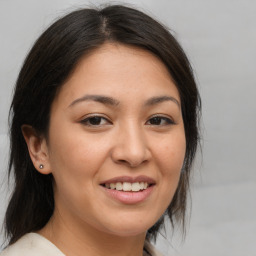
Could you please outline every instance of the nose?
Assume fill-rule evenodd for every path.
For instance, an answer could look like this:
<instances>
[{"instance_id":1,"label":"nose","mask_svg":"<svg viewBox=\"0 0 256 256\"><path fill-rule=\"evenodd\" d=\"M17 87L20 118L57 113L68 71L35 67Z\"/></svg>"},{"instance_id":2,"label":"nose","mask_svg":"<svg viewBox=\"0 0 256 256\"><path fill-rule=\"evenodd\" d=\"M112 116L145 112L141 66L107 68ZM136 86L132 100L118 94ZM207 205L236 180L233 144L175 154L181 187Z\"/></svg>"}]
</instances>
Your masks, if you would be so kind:
<instances>
[{"instance_id":1,"label":"nose","mask_svg":"<svg viewBox=\"0 0 256 256\"><path fill-rule=\"evenodd\" d=\"M148 162L150 160L151 154L149 149L147 143L146 137L143 131L143 128L135 125L131 125L124 128L120 128L112 151L112 158L114 162L120 164L124 164L133 168L137 167L144 163Z\"/></svg>"}]
</instances>

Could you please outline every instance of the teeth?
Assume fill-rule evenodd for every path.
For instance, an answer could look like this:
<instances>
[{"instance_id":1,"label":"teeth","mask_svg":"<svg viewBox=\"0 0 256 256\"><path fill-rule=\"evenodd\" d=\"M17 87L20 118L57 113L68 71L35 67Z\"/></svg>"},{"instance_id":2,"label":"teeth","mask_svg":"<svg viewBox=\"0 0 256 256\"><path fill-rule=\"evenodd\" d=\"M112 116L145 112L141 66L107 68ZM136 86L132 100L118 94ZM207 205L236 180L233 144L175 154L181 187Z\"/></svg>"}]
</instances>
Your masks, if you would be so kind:
<instances>
[{"instance_id":1,"label":"teeth","mask_svg":"<svg viewBox=\"0 0 256 256\"><path fill-rule=\"evenodd\" d=\"M111 189L115 189L116 188L116 184L112 183L110 183L110 187ZM106 184L106 187L109 187L107 185L109 184Z\"/></svg>"},{"instance_id":2,"label":"teeth","mask_svg":"<svg viewBox=\"0 0 256 256\"><path fill-rule=\"evenodd\" d=\"M132 189L132 184L127 182L124 182L123 185L123 191L131 191Z\"/></svg>"},{"instance_id":3,"label":"teeth","mask_svg":"<svg viewBox=\"0 0 256 256\"><path fill-rule=\"evenodd\" d=\"M136 191L134 192L139 191L141 190L140 185L137 181L136 183L132 183L131 188L132 186L132 191Z\"/></svg>"},{"instance_id":4,"label":"teeth","mask_svg":"<svg viewBox=\"0 0 256 256\"><path fill-rule=\"evenodd\" d=\"M140 190L143 190L144 188L144 182L140 182L139 185L140 183Z\"/></svg>"},{"instance_id":5,"label":"teeth","mask_svg":"<svg viewBox=\"0 0 256 256\"><path fill-rule=\"evenodd\" d=\"M147 189L149 185L147 182L136 182L132 183L128 182L119 182L115 183L107 183L106 182L105 187L111 189L115 189L119 191L129 191L138 192L138 191Z\"/></svg>"},{"instance_id":6,"label":"teeth","mask_svg":"<svg viewBox=\"0 0 256 256\"><path fill-rule=\"evenodd\" d=\"M123 190L123 186L121 182L117 182L116 185L116 190Z\"/></svg>"}]
</instances>

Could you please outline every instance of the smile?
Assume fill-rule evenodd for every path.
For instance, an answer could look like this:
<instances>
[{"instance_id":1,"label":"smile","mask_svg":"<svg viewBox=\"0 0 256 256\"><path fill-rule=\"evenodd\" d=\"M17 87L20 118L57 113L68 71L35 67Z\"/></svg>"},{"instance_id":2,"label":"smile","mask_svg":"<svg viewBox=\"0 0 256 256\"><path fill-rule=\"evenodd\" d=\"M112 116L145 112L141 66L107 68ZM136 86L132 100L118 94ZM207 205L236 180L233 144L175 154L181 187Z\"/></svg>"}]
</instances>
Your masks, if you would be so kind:
<instances>
[{"instance_id":1,"label":"smile","mask_svg":"<svg viewBox=\"0 0 256 256\"><path fill-rule=\"evenodd\" d=\"M106 180L100 183L100 184L103 189L102 191L109 197L124 204L135 204L143 202L148 199L155 189L156 181L150 177L142 175L142 176L133 177L127 176L121 176Z\"/></svg>"},{"instance_id":2,"label":"smile","mask_svg":"<svg viewBox=\"0 0 256 256\"><path fill-rule=\"evenodd\" d=\"M118 182L114 183L107 183L103 184L103 186L109 189L121 191L125 191L130 192L130 191L134 192L138 192L147 189L149 186L150 185L146 182L132 182L134 183L128 182Z\"/></svg>"}]
</instances>

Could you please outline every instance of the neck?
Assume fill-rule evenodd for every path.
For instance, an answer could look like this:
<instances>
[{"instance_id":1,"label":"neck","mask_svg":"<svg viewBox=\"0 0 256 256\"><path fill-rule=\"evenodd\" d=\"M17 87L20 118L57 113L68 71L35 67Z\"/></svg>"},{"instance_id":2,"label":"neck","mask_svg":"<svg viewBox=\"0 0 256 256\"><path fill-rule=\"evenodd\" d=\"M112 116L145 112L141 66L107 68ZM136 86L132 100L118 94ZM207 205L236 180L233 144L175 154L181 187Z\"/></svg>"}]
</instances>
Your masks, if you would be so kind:
<instances>
[{"instance_id":1,"label":"neck","mask_svg":"<svg viewBox=\"0 0 256 256\"><path fill-rule=\"evenodd\" d=\"M60 218L58 218L54 215L44 228L38 232L40 234L46 238L58 247L65 255L74 256L84 256L85 254L89 256L103 256L107 255L116 256L143 256L143 249L145 238L146 233L130 236L120 236L113 234L101 231L85 223L78 225L74 223L67 222ZM65 223L69 223L68 225Z\"/></svg>"}]
</instances>

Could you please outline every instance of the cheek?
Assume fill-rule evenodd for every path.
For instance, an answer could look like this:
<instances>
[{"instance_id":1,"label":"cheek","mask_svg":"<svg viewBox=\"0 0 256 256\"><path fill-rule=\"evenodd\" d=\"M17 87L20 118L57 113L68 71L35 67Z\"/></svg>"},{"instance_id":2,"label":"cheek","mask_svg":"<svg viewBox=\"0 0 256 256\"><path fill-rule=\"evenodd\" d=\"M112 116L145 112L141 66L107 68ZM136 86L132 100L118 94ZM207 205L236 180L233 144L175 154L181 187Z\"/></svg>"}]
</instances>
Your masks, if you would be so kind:
<instances>
[{"instance_id":1,"label":"cheek","mask_svg":"<svg viewBox=\"0 0 256 256\"><path fill-rule=\"evenodd\" d=\"M70 131L67 133L60 131L51 138L50 164L52 169L52 173L55 181L55 197L56 203L60 203L68 207L72 206L75 210L76 203L78 205L82 205L82 199L90 192L92 187L96 184L93 183L98 179L95 179L98 173L100 159L102 156L102 151L93 145L90 140L80 133Z\"/></svg>"},{"instance_id":2,"label":"cheek","mask_svg":"<svg viewBox=\"0 0 256 256\"><path fill-rule=\"evenodd\" d=\"M163 214L170 204L172 200L178 185L180 177L180 175L184 160L186 148L186 142L184 133L182 129L179 129L167 134L161 139L158 137L157 141L152 139L155 145L153 153L156 168L157 172L158 181L157 192L158 192L157 197L158 207L155 207L156 215L158 218Z\"/></svg>"},{"instance_id":3,"label":"cheek","mask_svg":"<svg viewBox=\"0 0 256 256\"><path fill-rule=\"evenodd\" d=\"M70 129L63 127L57 133L50 133L55 135L51 138L50 153L50 163L55 181L56 185L55 190L58 194L68 196L68 192L72 195L87 194L90 188L97 186L97 182L99 178L101 167L108 156L108 146L110 143L107 138L99 136L99 134L86 134L81 127Z\"/></svg>"},{"instance_id":4,"label":"cheek","mask_svg":"<svg viewBox=\"0 0 256 256\"><path fill-rule=\"evenodd\" d=\"M69 131L69 133L65 133L60 130L51 138L50 153L50 162L51 170L55 180L57 187L55 188L61 189L61 187L73 189L77 188L76 187L76 183L81 184L83 176L88 176L92 175L89 170L92 170L92 166L88 166L88 160L91 156L90 152L90 148L88 145L84 145L83 141L80 136L78 139L78 135ZM87 165L84 164L86 161Z\"/></svg>"},{"instance_id":5,"label":"cheek","mask_svg":"<svg viewBox=\"0 0 256 256\"><path fill-rule=\"evenodd\" d=\"M172 199L175 192L177 188L180 177L181 170L183 165L186 149L186 142L184 133L182 131L175 134L175 136L170 136L168 140L167 138L158 145L163 145L158 148L156 157L160 172L158 174L160 178L162 186L162 194L163 204L167 207Z\"/></svg>"},{"instance_id":6,"label":"cheek","mask_svg":"<svg viewBox=\"0 0 256 256\"><path fill-rule=\"evenodd\" d=\"M168 137L158 144L163 146L158 148L157 152L158 158L157 156L158 162L163 168L166 172L166 174L172 175L172 173L180 172L181 169L183 165L186 149L186 141L184 133L181 132L173 136L168 139Z\"/></svg>"},{"instance_id":7,"label":"cheek","mask_svg":"<svg viewBox=\"0 0 256 256\"><path fill-rule=\"evenodd\" d=\"M95 136L86 134L80 126L74 127L58 129L58 131L51 134L54 134L50 140L51 141L50 150L51 161L54 168L53 169L59 168L59 165L63 167L75 167L82 166L84 167L89 165L87 164L94 164L98 163L98 161L106 151L106 144L102 139ZM75 171L80 169L74 168ZM86 165L83 164L86 163Z\"/></svg>"}]
</instances>

